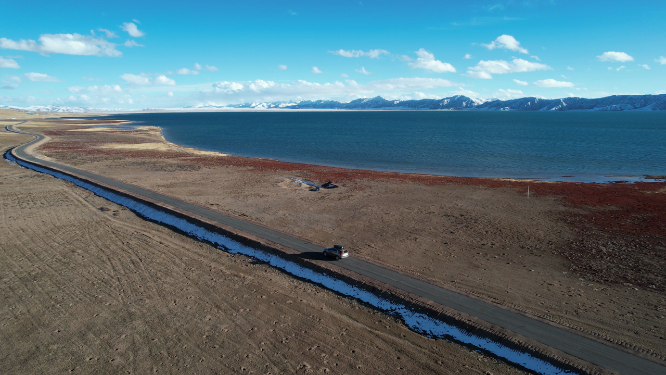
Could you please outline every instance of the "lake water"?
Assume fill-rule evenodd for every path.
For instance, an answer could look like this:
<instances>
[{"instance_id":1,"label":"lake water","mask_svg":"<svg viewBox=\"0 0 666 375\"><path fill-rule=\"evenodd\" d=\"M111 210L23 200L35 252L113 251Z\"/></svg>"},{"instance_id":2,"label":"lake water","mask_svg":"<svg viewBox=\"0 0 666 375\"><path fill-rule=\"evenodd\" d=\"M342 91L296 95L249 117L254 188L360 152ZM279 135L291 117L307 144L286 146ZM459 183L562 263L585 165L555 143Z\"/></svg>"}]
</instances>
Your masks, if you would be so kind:
<instances>
[{"instance_id":1,"label":"lake water","mask_svg":"<svg viewBox=\"0 0 666 375\"><path fill-rule=\"evenodd\" d=\"M492 112L470 111L345 111L299 112L276 112L143 113L115 115L111 118L140 121L140 125L160 126L167 141L189 147L238 155L329 166L389 171L475 177L496 177L570 181L589 181L634 180L646 175L666 176L666 112Z\"/></svg>"}]
</instances>

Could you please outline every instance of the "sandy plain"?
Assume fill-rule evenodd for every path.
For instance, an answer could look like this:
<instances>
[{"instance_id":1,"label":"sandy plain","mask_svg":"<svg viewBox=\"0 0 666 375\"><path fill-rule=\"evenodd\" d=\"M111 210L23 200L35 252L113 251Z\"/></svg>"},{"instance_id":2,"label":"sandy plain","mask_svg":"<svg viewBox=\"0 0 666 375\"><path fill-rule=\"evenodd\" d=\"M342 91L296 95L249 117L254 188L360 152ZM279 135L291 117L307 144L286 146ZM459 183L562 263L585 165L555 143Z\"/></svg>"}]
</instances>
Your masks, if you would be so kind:
<instances>
[{"instance_id":1,"label":"sandy plain","mask_svg":"<svg viewBox=\"0 0 666 375\"><path fill-rule=\"evenodd\" d=\"M36 152L55 160L160 192L325 245L342 242L353 251L353 255L553 323L659 361L666 355L666 309L664 265L666 184L577 184L453 178L337 169L215 154L203 154L165 142L156 128L85 128L73 122L44 120L22 124L23 129L44 133L52 139ZM88 215L124 223L131 218L135 232L123 233L127 246L114 235L86 235L86 240L96 244L92 255L99 252L100 245L116 249L112 256L128 260L120 268L126 275L156 272L153 263L170 270L168 278L178 278L181 268L151 260L139 270L127 252L138 248L158 258L153 242L145 246L136 244L136 233L163 230L159 248L172 244L162 238L179 239L177 244L168 247L184 259L206 251L187 270L198 274L214 268L207 263L219 264L220 273L235 264L242 271L262 269L272 280L253 275L253 288L262 287L261 295L268 296L278 274L285 278L284 283L301 283L261 265L238 265L225 254L138 219L128 212L68 185L87 199L100 201L89 205ZM302 302L323 294L345 306L386 321L388 317L302 282L303 290L312 290L306 299L301 291L284 298ZM465 373L517 371L486 357L483 365L495 365L500 368L468 368L470 358L441 356L430 352L451 365L448 369ZM206 300L212 287L225 290L219 283L189 279L190 285L208 285L203 289L179 289L181 299ZM388 368L386 347L401 351L404 342L397 340L373 353L376 362L363 359L373 369ZM294 181L291 176L321 183L329 179L342 186L337 189L314 192ZM431 368L432 358L420 351L424 364L410 359L410 365L425 372L446 372L446 368ZM369 327L363 323L353 337L364 337L363 348L374 346L378 335L360 331ZM255 329L266 331L266 316L256 312L260 307L256 304L253 313L264 318L255 320ZM153 325L146 332L187 337L186 332L162 332ZM438 347L445 342L427 339L410 332L409 336ZM406 338L408 330L394 321L389 325ZM5 213L15 209L3 209L3 219L12 225L11 231L21 231ZM323 321L334 322L344 313L320 316ZM150 319L151 307L136 313L142 320ZM169 301L157 298L151 286L152 301L161 307ZM132 363L147 366L156 364L145 357ZM309 360L310 369L322 370L321 362ZM120 329L117 321L101 325L110 330ZM196 331L198 320L190 318L187 329ZM12 189L4 184L0 188L21 195L24 189ZM266 339L277 353L283 350L272 340ZM299 332L293 326L284 329L285 335ZM106 288L119 287L114 283L97 281ZM358 326L355 315L344 323ZM27 306L21 295L14 306ZM342 323L328 323L325 329L334 329ZM137 291L135 280L123 279ZM336 372L355 371L354 364L347 362L348 370ZM248 345L257 344L247 335ZM245 291L253 299L258 293ZM30 241L29 235L16 244ZM125 351L131 356L136 347ZM62 285L77 285L78 280ZM33 216L39 209L31 206ZM255 365L253 371L264 371Z\"/></svg>"}]
</instances>

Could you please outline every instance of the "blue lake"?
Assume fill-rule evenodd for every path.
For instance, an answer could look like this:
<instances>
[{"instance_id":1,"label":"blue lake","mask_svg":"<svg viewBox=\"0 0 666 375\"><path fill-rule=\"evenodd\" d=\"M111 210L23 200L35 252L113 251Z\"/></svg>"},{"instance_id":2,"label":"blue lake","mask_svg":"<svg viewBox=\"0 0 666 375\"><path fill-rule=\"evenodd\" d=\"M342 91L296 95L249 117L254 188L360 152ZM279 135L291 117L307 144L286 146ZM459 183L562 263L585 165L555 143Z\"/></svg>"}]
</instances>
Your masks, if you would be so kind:
<instances>
[{"instance_id":1,"label":"blue lake","mask_svg":"<svg viewBox=\"0 0 666 375\"><path fill-rule=\"evenodd\" d=\"M140 121L140 125L160 126L167 141L189 147L238 155L329 166L389 171L477 177L529 178L549 180L598 181L637 179L646 175L666 176L666 112L492 112L470 111L318 111L312 112L275 111L259 112L142 113L115 115L110 118Z\"/></svg>"}]
</instances>

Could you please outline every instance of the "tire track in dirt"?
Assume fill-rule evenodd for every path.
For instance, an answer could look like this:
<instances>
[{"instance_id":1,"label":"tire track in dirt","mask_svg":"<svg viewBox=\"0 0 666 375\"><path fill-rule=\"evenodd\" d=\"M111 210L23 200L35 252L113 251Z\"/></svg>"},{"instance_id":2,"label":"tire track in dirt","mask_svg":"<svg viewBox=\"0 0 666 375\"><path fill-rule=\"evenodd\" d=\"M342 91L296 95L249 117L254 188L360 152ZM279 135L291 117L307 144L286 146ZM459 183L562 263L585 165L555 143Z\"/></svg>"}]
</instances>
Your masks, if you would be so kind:
<instances>
[{"instance_id":1,"label":"tire track in dirt","mask_svg":"<svg viewBox=\"0 0 666 375\"><path fill-rule=\"evenodd\" d=\"M103 263L111 270L106 275L115 281L117 294L114 298L118 304L125 306L147 298L155 298L161 301L161 305L168 310L169 314L173 313L171 305L166 296L155 293L146 296L144 291L159 290L157 283L149 275L142 259L134 248L144 248L154 245L151 241L151 236L140 236L132 239L131 243L124 242L128 237L127 231L135 231L136 227L125 225L108 215L103 213L80 197L73 194L83 204L87 205L90 211L100 218L109 234L101 241L99 234L91 231L85 233L89 243L94 243ZM144 312L139 306L127 310L127 320L135 323ZM134 333L131 338L135 347L153 348L148 341ZM170 326L179 336L185 336L185 332L181 330L179 324ZM158 324L168 324L165 320L160 319L161 315L155 314ZM118 212L121 207L111 204ZM109 222L113 222L113 231ZM131 358L127 361L132 362Z\"/></svg>"},{"instance_id":2,"label":"tire track in dirt","mask_svg":"<svg viewBox=\"0 0 666 375\"><path fill-rule=\"evenodd\" d=\"M40 244L48 244L39 246L30 254L24 253L23 255L30 259L31 263L43 262L50 263L63 263L64 259L56 254L49 259L44 259L41 253L44 253L45 248L55 248L58 244L51 245L47 240L55 238L52 232L45 232L42 234L38 228L44 227L41 224L35 227L30 227L26 230L21 232L21 238L18 238L14 241L18 243L25 242L25 238L30 238L37 239ZM107 263L112 271L111 274L117 275L116 279L120 279L120 274L127 277L128 273L120 271L120 269L126 269L127 263L121 259L118 263L107 254L106 259ZM93 249L104 251L106 248L99 243L96 239L99 233L95 233L85 226L82 226L78 228L86 234L85 238L93 244ZM37 205L32 195L29 199L22 203L26 206L33 208ZM124 292L130 290L120 281L116 288L121 291L120 296ZM55 267L47 267L51 274L56 273ZM108 250L114 253L118 253L117 248L113 247ZM69 297L76 297L76 293L71 293ZM59 210L56 210L55 218L60 219L57 214ZM58 289L64 289L59 284ZM116 241L111 241L112 245Z\"/></svg>"},{"instance_id":3,"label":"tire track in dirt","mask_svg":"<svg viewBox=\"0 0 666 375\"><path fill-rule=\"evenodd\" d=\"M132 280L132 274L143 274L143 272L133 272L132 270L136 268L141 268L141 271L146 271L136 251L130 250L135 246L130 246L106 248L99 244L98 234L86 231L86 236L89 242L96 244L95 248L99 251L104 254L104 260L113 271L111 276L118 280L119 298L119 303L126 304L128 300L134 300L137 296L136 291L129 286L138 282L139 285L146 284L147 279ZM124 228L130 231L136 230L136 227L125 224L118 220L108 215L101 212L76 194L69 193L72 197L80 201L81 204L87 205L89 210L95 213L98 217L103 218L102 222L109 221L113 221L113 224ZM156 241L161 244L167 240L166 236L157 234L153 232L148 232L144 231L145 236L138 237L137 242L145 242L140 245L146 245L149 239ZM187 267L175 254L171 253L171 256L167 260L173 265L172 268L181 268L186 269ZM112 244L122 243L120 239L115 232L110 232L110 236L105 239L105 243L110 239ZM170 303L169 299L162 295L156 296L161 299L163 306L171 310L174 303ZM197 295L210 296L214 291L207 288L206 289L199 287ZM236 317L243 322L235 322L235 326L239 328L248 324L246 320L242 318L242 315ZM159 290L156 286L154 279L149 279L153 284L153 288L143 288L150 290ZM119 253L124 255L121 257L116 256ZM109 254L116 254L114 258ZM128 280L124 284L122 280ZM130 216L135 214L128 213ZM178 329L177 326L171 326Z\"/></svg>"}]
</instances>

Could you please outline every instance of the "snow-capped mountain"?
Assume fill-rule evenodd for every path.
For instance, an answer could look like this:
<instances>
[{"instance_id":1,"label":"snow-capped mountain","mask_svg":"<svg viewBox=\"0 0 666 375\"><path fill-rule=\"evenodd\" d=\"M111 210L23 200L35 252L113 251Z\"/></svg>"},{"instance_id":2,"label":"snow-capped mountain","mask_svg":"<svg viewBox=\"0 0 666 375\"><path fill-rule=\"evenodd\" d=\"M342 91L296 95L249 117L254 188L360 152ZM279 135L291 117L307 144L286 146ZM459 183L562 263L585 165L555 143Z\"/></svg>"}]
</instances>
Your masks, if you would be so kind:
<instances>
[{"instance_id":1,"label":"snow-capped mountain","mask_svg":"<svg viewBox=\"0 0 666 375\"><path fill-rule=\"evenodd\" d=\"M186 106L181 108L192 109L223 109L227 108L250 109L265 109L286 108L298 104L294 102L253 102L251 103L236 104L224 105L206 104L202 104L191 106Z\"/></svg>"},{"instance_id":2,"label":"snow-capped mountain","mask_svg":"<svg viewBox=\"0 0 666 375\"><path fill-rule=\"evenodd\" d=\"M372 98L354 100L348 103L342 103L335 101L302 101L294 105L281 107L288 109L347 109L360 110L383 109L446 110L522 111L567 111L571 110L584 111L601 111L666 110L666 94L660 95L618 95L594 99L573 97L558 99L543 99L534 97L506 100L483 101L463 96L455 96L441 99L401 100L386 100L379 96Z\"/></svg>"},{"instance_id":3,"label":"snow-capped mountain","mask_svg":"<svg viewBox=\"0 0 666 375\"><path fill-rule=\"evenodd\" d=\"M666 110L666 94L659 95L616 95L602 98L590 99L575 97L556 99L543 99L534 97L506 100L498 100L484 101L463 96L455 96L441 99L399 100L387 100L379 96L372 98L357 99L347 103L330 100L324 100L292 102L257 102L227 105L203 104L178 108L165 109L170 111L187 110L244 109L327 109L350 110L472 110L495 111L648 111L657 111ZM32 112L88 113L109 112L128 112L128 110L103 108L90 108L55 106L40 106L20 107L0 105L0 108ZM153 110L165 110L163 109L149 109Z\"/></svg>"},{"instance_id":4,"label":"snow-capped mountain","mask_svg":"<svg viewBox=\"0 0 666 375\"><path fill-rule=\"evenodd\" d=\"M574 97L559 99L542 99L531 97L502 101L500 100L485 102L473 108L477 110L504 111L508 110L515 111L567 111L571 110L586 111L626 111L639 110L643 111L658 110L666 110L666 94L660 95L616 95L602 98L590 99Z\"/></svg>"},{"instance_id":5,"label":"snow-capped mountain","mask_svg":"<svg viewBox=\"0 0 666 375\"><path fill-rule=\"evenodd\" d=\"M292 106L297 103L291 102L270 102L266 103L262 102L254 102L250 103L232 105L226 106L229 108L237 108L260 109L266 109L283 108L287 108Z\"/></svg>"},{"instance_id":6,"label":"snow-capped mountain","mask_svg":"<svg viewBox=\"0 0 666 375\"><path fill-rule=\"evenodd\" d=\"M285 108L294 109L352 109L356 110L379 109L416 109L439 110L458 110L471 108L478 104L482 103L482 101L475 100L465 96L457 96L441 99L401 100L387 100L378 96L373 98L359 99L354 100L348 103L342 103L335 101L303 101L295 105Z\"/></svg>"}]
</instances>

